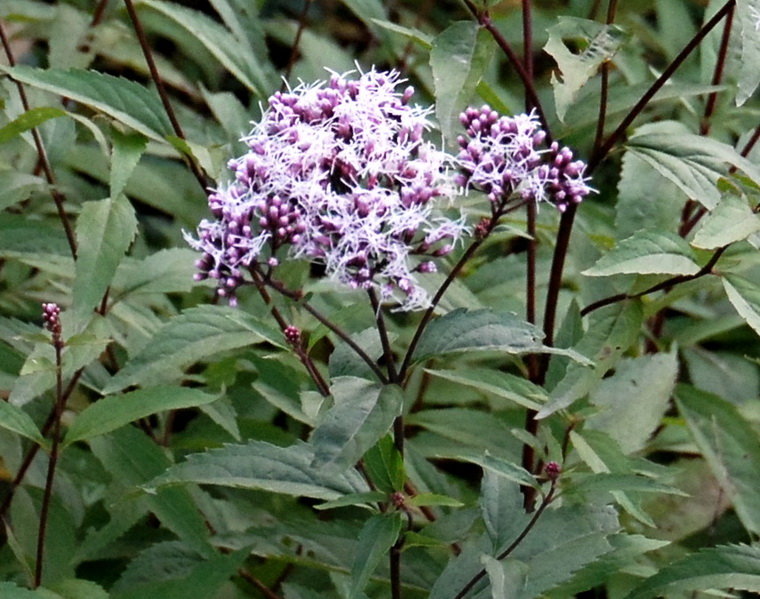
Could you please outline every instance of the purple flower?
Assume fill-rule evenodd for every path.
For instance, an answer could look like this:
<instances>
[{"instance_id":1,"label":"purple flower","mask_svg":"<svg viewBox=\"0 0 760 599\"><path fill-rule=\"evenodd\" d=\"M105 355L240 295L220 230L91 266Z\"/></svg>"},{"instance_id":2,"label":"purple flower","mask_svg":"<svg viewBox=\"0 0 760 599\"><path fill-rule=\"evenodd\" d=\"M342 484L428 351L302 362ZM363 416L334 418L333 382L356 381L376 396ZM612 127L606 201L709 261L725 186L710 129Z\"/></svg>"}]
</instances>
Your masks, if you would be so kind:
<instances>
[{"instance_id":1,"label":"purple flower","mask_svg":"<svg viewBox=\"0 0 760 599\"><path fill-rule=\"evenodd\" d=\"M486 193L493 206L494 211L498 211L514 198L527 200L551 202L562 212L571 204L578 203L591 191L584 176L586 165L581 161L573 161L573 153L566 147L560 148L556 141L547 149L541 147L547 136L541 128L535 113L516 115L512 117L502 116L485 104L479 108L469 108L460 115L460 121L465 128L465 134L458 138L460 149L458 156L460 171L456 182L464 188L474 188Z\"/></svg>"},{"instance_id":2,"label":"purple flower","mask_svg":"<svg viewBox=\"0 0 760 599\"><path fill-rule=\"evenodd\" d=\"M209 194L209 205L215 220L205 220L198 227L198 240L186 235L189 245L203 252L197 278L217 278L219 293L232 299L250 267L275 266L282 254L324 263L328 276L353 288L376 288L384 301L395 300L403 311L426 307L429 298L416 281L416 274L435 270L429 259L448 253L464 231L463 219L452 220L434 212L439 200L451 197L456 191L447 172L451 157L423 139L430 110L410 105L413 88L400 92L396 88L401 83L398 73L371 70L353 81L335 73L327 83L303 84L288 92L273 94L263 115L245 141L250 151L228 164L236 177L232 183Z\"/></svg>"}]
</instances>

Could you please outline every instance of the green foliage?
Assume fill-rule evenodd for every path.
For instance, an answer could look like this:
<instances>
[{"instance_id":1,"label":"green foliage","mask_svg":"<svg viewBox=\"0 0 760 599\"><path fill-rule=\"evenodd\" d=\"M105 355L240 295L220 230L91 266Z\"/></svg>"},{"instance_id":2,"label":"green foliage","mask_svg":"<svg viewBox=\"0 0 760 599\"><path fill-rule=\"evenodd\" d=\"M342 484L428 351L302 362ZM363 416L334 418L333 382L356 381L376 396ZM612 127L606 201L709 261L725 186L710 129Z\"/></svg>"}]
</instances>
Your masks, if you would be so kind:
<instances>
[{"instance_id":1,"label":"green foliage","mask_svg":"<svg viewBox=\"0 0 760 599\"><path fill-rule=\"evenodd\" d=\"M335 3L141 0L135 3L142 38L125 4L74 1L5 0L0 7L5 44L0 69L0 580L1 599L244 599L566 599L578 595L624 599L760 595L760 140L760 0L651 0L644 2L436 2L347 0ZM446 176L461 174L461 111L484 103L509 116L533 110L548 138L534 141L544 161L552 141L571 150L595 192L561 213L549 202L526 206L527 182L513 192L502 215L475 183L435 198L447 218L463 218L464 238L423 266L425 244L411 248L410 271L435 301L429 311L403 312L322 276L324 264L302 258L237 263L243 282L233 308L198 274L198 253L186 243L209 212L207 196L235 177L226 165L247 146L242 141L276 92L354 69L354 76L393 65L415 92L410 104L429 108L424 138L452 153ZM331 187L387 189L357 168L355 181L337 175L357 157L345 153L324 158ZM42 314L40 303L60 305L60 327ZM218 242L212 267L245 228ZM292 152L310 152L309 139L293 139ZM403 174L416 186L419 163ZM247 214L254 230L262 215Z\"/></svg>"}]
</instances>

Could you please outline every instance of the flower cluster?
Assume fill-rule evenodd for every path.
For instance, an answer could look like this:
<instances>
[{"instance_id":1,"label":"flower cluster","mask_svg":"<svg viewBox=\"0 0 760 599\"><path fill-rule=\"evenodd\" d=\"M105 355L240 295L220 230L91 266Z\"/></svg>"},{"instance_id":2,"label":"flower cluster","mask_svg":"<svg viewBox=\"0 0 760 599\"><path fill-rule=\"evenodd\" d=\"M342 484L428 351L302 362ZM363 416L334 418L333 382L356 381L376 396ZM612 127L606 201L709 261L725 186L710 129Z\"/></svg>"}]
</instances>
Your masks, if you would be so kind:
<instances>
[{"instance_id":1,"label":"flower cluster","mask_svg":"<svg viewBox=\"0 0 760 599\"><path fill-rule=\"evenodd\" d=\"M55 303L42 303L42 315L45 329L46 329L52 333L54 343L61 343L62 328L60 320L60 314L61 310L59 305Z\"/></svg>"},{"instance_id":2,"label":"flower cluster","mask_svg":"<svg viewBox=\"0 0 760 599\"><path fill-rule=\"evenodd\" d=\"M405 311L428 305L427 295L417 282L416 274L435 271L433 259L448 253L464 231L463 221L433 215L437 199L450 197L456 190L446 172L452 158L423 139L429 111L409 104L414 88L398 92L399 74L372 70L353 80L336 74L326 83L299 86L291 91L272 95L261 120L244 140L250 151L228 164L235 176L232 183L209 194L209 205L214 218L200 223L197 240L187 236L189 244L202 252L197 278L217 278L219 293L233 300L249 269L276 266L283 255L321 262L328 276L354 288L376 288L384 301L395 299Z\"/></svg>"},{"instance_id":3,"label":"flower cluster","mask_svg":"<svg viewBox=\"0 0 760 599\"><path fill-rule=\"evenodd\" d=\"M484 192L497 209L515 197L528 201L549 201L561 211L565 211L569 205L580 203L591 190L586 183L584 173L586 166L583 161L574 161L572 151L553 142L548 149L540 149L546 138L534 113L517 115L512 117L502 116L488 106L469 108L460 115L460 121L465 128L465 135L459 136L458 141L460 148L458 159L460 167L457 183L466 188L472 187Z\"/></svg>"}]
</instances>

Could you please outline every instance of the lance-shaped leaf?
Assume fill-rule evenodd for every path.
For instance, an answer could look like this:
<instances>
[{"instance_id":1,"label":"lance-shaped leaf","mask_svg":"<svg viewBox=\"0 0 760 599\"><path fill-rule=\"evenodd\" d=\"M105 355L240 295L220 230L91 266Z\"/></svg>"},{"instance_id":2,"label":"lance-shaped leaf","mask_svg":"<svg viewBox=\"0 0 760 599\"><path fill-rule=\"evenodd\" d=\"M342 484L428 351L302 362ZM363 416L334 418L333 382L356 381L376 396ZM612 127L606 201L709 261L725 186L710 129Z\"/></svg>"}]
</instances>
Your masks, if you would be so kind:
<instances>
[{"instance_id":1,"label":"lance-shaped leaf","mask_svg":"<svg viewBox=\"0 0 760 599\"><path fill-rule=\"evenodd\" d=\"M478 82L481 78L492 54L493 40L486 30L473 21L460 21L451 25L434 39L430 55L430 60L436 93L436 113L445 139L454 141L459 115L466 107Z\"/></svg>"},{"instance_id":2,"label":"lance-shaped leaf","mask_svg":"<svg viewBox=\"0 0 760 599\"><path fill-rule=\"evenodd\" d=\"M137 221L133 207L125 196L121 195L114 199L107 199L85 203L77 223L78 258L75 264L76 273L73 290L74 312L79 319L85 319L101 301L113 278L119 264L133 240L137 230Z\"/></svg>"},{"instance_id":3,"label":"lance-shaped leaf","mask_svg":"<svg viewBox=\"0 0 760 599\"><path fill-rule=\"evenodd\" d=\"M393 385L383 386L365 379L353 377L339 377L333 381L330 389L335 403L326 414L313 433L310 441L314 448L315 457L312 466L317 469L326 468L330 470L344 471L354 465L363 455L372 446L389 431L395 418L401 414L403 403L403 393L399 387Z\"/></svg>"},{"instance_id":4,"label":"lance-shaped leaf","mask_svg":"<svg viewBox=\"0 0 760 599\"><path fill-rule=\"evenodd\" d=\"M0 428L16 433L29 439L40 445L45 442L39 430L30 416L18 407L5 401L0 401Z\"/></svg>"},{"instance_id":5,"label":"lance-shaped leaf","mask_svg":"<svg viewBox=\"0 0 760 599\"><path fill-rule=\"evenodd\" d=\"M559 22L548 29L549 38L544 47L545 51L554 58L562 75L561 81L553 72L551 80L554 92L557 115L562 122L568 107L575 101L577 94L602 63L610 59L618 49L624 39L622 29L614 25L605 25L595 21L573 17L560 17ZM577 53L572 52L564 42L564 38L580 42L581 50Z\"/></svg>"},{"instance_id":6,"label":"lance-shaped leaf","mask_svg":"<svg viewBox=\"0 0 760 599\"><path fill-rule=\"evenodd\" d=\"M515 355L530 353L555 353L568 356L582 363L589 363L584 357L576 352L546 347L541 342L543 334L537 327L511 313L500 313L485 309L470 311L463 308L459 308L431 322L424 332L414 355L415 361L420 361L432 357L471 351L498 351Z\"/></svg>"},{"instance_id":7,"label":"lance-shaped leaf","mask_svg":"<svg viewBox=\"0 0 760 599\"><path fill-rule=\"evenodd\" d=\"M723 286L730 301L738 313L750 327L754 329L757 334L760 335L760 285L743 277L732 274L726 274L722 279Z\"/></svg>"},{"instance_id":8,"label":"lance-shaped leaf","mask_svg":"<svg viewBox=\"0 0 760 599\"><path fill-rule=\"evenodd\" d=\"M0 127L0 144L3 144L24 132L34 128L38 126L49 119L56 118L69 114L61 108L47 107L37 107L29 110L2 127Z\"/></svg>"},{"instance_id":9,"label":"lance-shaped leaf","mask_svg":"<svg viewBox=\"0 0 760 599\"><path fill-rule=\"evenodd\" d=\"M430 374L458 384L464 385L509 401L521 406L537 411L548 398L544 390L540 387L523 378L504 372L482 368L470 368L459 370L425 370Z\"/></svg>"},{"instance_id":10,"label":"lance-shaped leaf","mask_svg":"<svg viewBox=\"0 0 760 599\"><path fill-rule=\"evenodd\" d=\"M740 28L739 45L740 58L738 62L739 70L739 87L735 103L740 106L752 97L760 82L760 35L758 35L758 22L760 22L760 0L737 0L736 5L736 16L735 21Z\"/></svg>"},{"instance_id":11,"label":"lance-shaped leaf","mask_svg":"<svg viewBox=\"0 0 760 599\"><path fill-rule=\"evenodd\" d=\"M0 65L0 70L4 70L19 82L69 98L104 113L154 140L163 141L164 137L173 131L157 94L153 91L133 81L88 70L78 69L39 69L21 65L11 68Z\"/></svg>"},{"instance_id":12,"label":"lance-shaped leaf","mask_svg":"<svg viewBox=\"0 0 760 599\"><path fill-rule=\"evenodd\" d=\"M147 138L139 134L125 134L114 128L111 133L111 137L113 145L111 158L109 187L110 187L110 198L118 198L124 189L147 145Z\"/></svg>"},{"instance_id":13,"label":"lance-shaped leaf","mask_svg":"<svg viewBox=\"0 0 760 599\"><path fill-rule=\"evenodd\" d=\"M693 246L704 249L715 249L745 239L760 230L760 216L754 213L745 199L733 194L728 194L723 197L718 205L703 219L692 241Z\"/></svg>"},{"instance_id":14,"label":"lance-shaped leaf","mask_svg":"<svg viewBox=\"0 0 760 599\"><path fill-rule=\"evenodd\" d=\"M664 121L641 126L630 139L628 146L630 150L677 186L690 198L700 203L709 210L714 209L722 196L716 185L719 179L728 175L729 167L733 166L742 171L756 183L760 185L760 167L742 156L731 146L711 138L689 133L687 129L678 123Z\"/></svg>"},{"instance_id":15,"label":"lance-shaped leaf","mask_svg":"<svg viewBox=\"0 0 760 599\"><path fill-rule=\"evenodd\" d=\"M79 414L67 433L64 441L65 445L107 433L136 420L163 411L200 406L213 402L217 397L193 388L164 386L135 391L126 394L106 397L89 406Z\"/></svg>"},{"instance_id":16,"label":"lance-shaped leaf","mask_svg":"<svg viewBox=\"0 0 760 599\"><path fill-rule=\"evenodd\" d=\"M254 53L251 46L239 39L223 26L201 12L172 3L155 0L141 0L141 4L161 13L175 22L201 43L234 77L255 94L262 96L272 87L272 81L269 72L261 58Z\"/></svg>"},{"instance_id":17,"label":"lance-shaped leaf","mask_svg":"<svg viewBox=\"0 0 760 599\"><path fill-rule=\"evenodd\" d=\"M665 567L627 595L624 599L647 599L679 593L683 594L692 591L705 591L709 589L729 589L737 591L742 590L760 594L760 546L735 545L724 545L701 550Z\"/></svg>"},{"instance_id":18,"label":"lance-shaped leaf","mask_svg":"<svg viewBox=\"0 0 760 599\"><path fill-rule=\"evenodd\" d=\"M351 569L351 585L348 595L349 599L358 599L364 596L362 592L372 574L380 562L387 554L391 547L396 541L401 530L402 521L400 512L395 512L390 514L378 515L373 516L366 522L359 535L355 559Z\"/></svg>"},{"instance_id":19,"label":"lance-shaped leaf","mask_svg":"<svg viewBox=\"0 0 760 599\"><path fill-rule=\"evenodd\" d=\"M312 467L314 448L302 442L288 447L280 447L261 441L251 441L244 445L227 445L220 449L213 449L203 453L191 454L185 462L176 465L144 486L150 491L157 487L187 483L208 484L247 489L253 489L325 500L332 500L348 494L365 492L369 490L365 481L354 469L341 473L330 473Z\"/></svg>"},{"instance_id":20,"label":"lance-shaped leaf","mask_svg":"<svg viewBox=\"0 0 760 599\"><path fill-rule=\"evenodd\" d=\"M757 491L760 478L760 440L757 433L732 404L717 396L686 385L680 385L675 392L679 411L686 420L693 437L709 464L714 474L732 501L737 514L746 528L753 534L760 534L760 495Z\"/></svg>"},{"instance_id":21,"label":"lance-shaped leaf","mask_svg":"<svg viewBox=\"0 0 760 599\"><path fill-rule=\"evenodd\" d=\"M667 232L641 230L620 242L611 250L607 252L592 266L581 273L587 276L605 276L623 274L653 274L692 275L699 271L699 266L693 261L693 253L687 242L678 235Z\"/></svg>"},{"instance_id":22,"label":"lance-shaped leaf","mask_svg":"<svg viewBox=\"0 0 760 599\"><path fill-rule=\"evenodd\" d=\"M206 305L189 309L173 318L155 334L151 341L120 370L105 387L104 393L113 393L131 385L139 384L145 387L171 381L181 377L183 368L218 352L247 346L267 341L275 345L281 345L281 336L251 315L227 306Z\"/></svg>"}]
</instances>

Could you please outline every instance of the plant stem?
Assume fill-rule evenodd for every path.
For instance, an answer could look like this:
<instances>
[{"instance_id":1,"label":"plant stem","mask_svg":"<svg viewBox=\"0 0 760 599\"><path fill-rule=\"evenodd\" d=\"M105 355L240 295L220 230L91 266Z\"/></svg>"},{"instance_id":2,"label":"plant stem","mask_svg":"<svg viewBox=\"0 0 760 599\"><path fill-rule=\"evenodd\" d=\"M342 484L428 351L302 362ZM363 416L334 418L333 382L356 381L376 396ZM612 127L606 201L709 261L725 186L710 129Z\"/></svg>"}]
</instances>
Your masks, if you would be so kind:
<instances>
[{"instance_id":1,"label":"plant stem","mask_svg":"<svg viewBox=\"0 0 760 599\"><path fill-rule=\"evenodd\" d=\"M499 562L509 556L520 544L532 529L548 505L550 504L554 497L556 489L556 481L552 479L550 489L531 519L520 533L510 545L502 552L495 557ZM453 599L463 599L466 595L480 580L486 576L486 569L482 568L457 594Z\"/></svg>"},{"instance_id":2,"label":"plant stem","mask_svg":"<svg viewBox=\"0 0 760 599\"><path fill-rule=\"evenodd\" d=\"M531 0L522 0L523 47L523 60L527 78L531 81L531 84L535 87L533 63L533 37L532 14ZM530 96L526 89L525 99L526 111L530 111L534 106Z\"/></svg>"},{"instance_id":3,"label":"plant stem","mask_svg":"<svg viewBox=\"0 0 760 599\"><path fill-rule=\"evenodd\" d=\"M721 83L726 60L732 27L735 7L731 6L727 14L715 67L711 84L715 87ZM711 118L713 116L717 101L718 92L714 91L709 94L700 128L700 135L706 135L710 132Z\"/></svg>"},{"instance_id":4,"label":"plant stem","mask_svg":"<svg viewBox=\"0 0 760 599\"><path fill-rule=\"evenodd\" d=\"M132 0L124 0L125 5L150 72L151 78L155 85L164 108L176 136L186 142L186 137L177 118L165 87L154 60L152 50L148 41ZM202 170L192 155L185 155L187 163L198 183L205 192L213 183Z\"/></svg>"},{"instance_id":5,"label":"plant stem","mask_svg":"<svg viewBox=\"0 0 760 599\"><path fill-rule=\"evenodd\" d=\"M548 122L533 82L523 63L518 57L506 39L494 25L487 12L479 10L471 0L463 0L463 2L468 9L481 26L485 28L491 35L508 59L511 65L517 72L524 86L526 95L534 107L541 122L547 137L547 142L550 143L552 139Z\"/></svg>"},{"instance_id":6,"label":"plant stem","mask_svg":"<svg viewBox=\"0 0 760 599\"><path fill-rule=\"evenodd\" d=\"M294 67L299 50L299 46L302 35L306 25L306 19L308 11L312 3L312 0L304 0L304 4L301 12L299 16L297 32L293 43L291 53L283 77L283 82L280 91L284 91L290 78L293 67Z\"/></svg>"},{"instance_id":7,"label":"plant stem","mask_svg":"<svg viewBox=\"0 0 760 599\"><path fill-rule=\"evenodd\" d=\"M72 257L76 260L77 254L77 245L75 235L64 206L67 197L57 189L57 180L46 152L39 130L35 127L30 130L38 156L38 160L49 186L51 196L54 202L59 219L63 227ZM16 66L15 58L1 20L0 23L0 38L8 64L12 67ZM23 84L18 81L14 80L24 112L30 111L30 105Z\"/></svg>"},{"instance_id":8,"label":"plant stem","mask_svg":"<svg viewBox=\"0 0 760 599\"><path fill-rule=\"evenodd\" d=\"M322 396L326 397L330 395L329 386L309 355L300 343L291 344L297 356L316 385L319 392ZM262 274L253 267L250 271L255 285L262 299L269 308L271 313L280 327L281 331L285 332L289 325L279 310L274 304L270 295L266 288Z\"/></svg>"},{"instance_id":9,"label":"plant stem","mask_svg":"<svg viewBox=\"0 0 760 599\"><path fill-rule=\"evenodd\" d=\"M608 102L609 80L609 72L610 64L609 60L605 60L601 66L601 87L598 118L596 132L593 147L592 155L596 153L602 145L606 120L606 115ZM617 9L617 0L609 0L608 9L606 19L606 24L610 25L614 22Z\"/></svg>"},{"instance_id":10,"label":"plant stem","mask_svg":"<svg viewBox=\"0 0 760 599\"><path fill-rule=\"evenodd\" d=\"M41 586L42 580L46 529L49 516L49 510L52 497L53 486L56 468L59 455L59 447L61 428L61 419L66 400L64 393L62 379L62 359L61 359L63 344L60 338L56 338L53 343L55 351L56 373L56 396L53 422L52 443L41 507L37 541L34 580L33 588Z\"/></svg>"},{"instance_id":11,"label":"plant stem","mask_svg":"<svg viewBox=\"0 0 760 599\"><path fill-rule=\"evenodd\" d=\"M596 310L605 306L629 299L636 299L655 292L666 289L679 284L697 279L712 273L713 268L720 258L730 245L727 245L717 249L709 260L698 272L691 275L678 275L654 285L647 289L635 294L620 293L594 302L585 307L581 311L581 316L584 316Z\"/></svg>"},{"instance_id":12,"label":"plant stem","mask_svg":"<svg viewBox=\"0 0 760 599\"><path fill-rule=\"evenodd\" d=\"M394 358L388 335L388 332L380 303L374 290L370 288L368 291L370 302L375 314L376 322L386 365L388 372L388 382L397 384L399 382L394 362Z\"/></svg>"},{"instance_id":13,"label":"plant stem","mask_svg":"<svg viewBox=\"0 0 760 599\"><path fill-rule=\"evenodd\" d=\"M302 294L290 290L286 288L280 283L270 278L264 280L264 283L285 297L294 301L322 324L334 333L352 349L359 358L363 360L383 384L388 384L388 379L372 358L351 338L349 334L340 327L334 323L307 302L303 301Z\"/></svg>"},{"instance_id":14,"label":"plant stem","mask_svg":"<svg viewBox=\"0 0 760 599\"><path fill-rule=\"evenodd\" d=\"M588 165L587 174L591 174L599 165L619 139L623 137L627 128L643 110L658 91L662 88L691 53L697 48L699 44L706 36L728 13L735 5L735 0L730 0L704 25L643 95L618 126L592 157Z\"/></svg>"}]
</instances>

